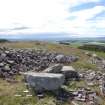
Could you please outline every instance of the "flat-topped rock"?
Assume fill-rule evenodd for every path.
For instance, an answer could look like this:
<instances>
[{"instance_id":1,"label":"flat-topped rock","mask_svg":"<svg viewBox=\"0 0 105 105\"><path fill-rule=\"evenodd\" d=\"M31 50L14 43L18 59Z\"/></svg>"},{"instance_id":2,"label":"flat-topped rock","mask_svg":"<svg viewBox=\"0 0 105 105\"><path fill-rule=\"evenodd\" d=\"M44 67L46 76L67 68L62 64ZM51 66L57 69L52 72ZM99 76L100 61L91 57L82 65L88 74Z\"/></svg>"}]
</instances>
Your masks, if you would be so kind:
<instances>
[{"instance_id":1,"label":"flat-topped rock","mask_svg":"<svg viewBox=\"0 0 105 105\"><path fill-rule=\"evenodd\" d=\"M71 66L63 66L62 70L61 68L61 73L65 75L64 76L68 79L69 78L78 78L79 76L78 72Z\"/></svg>"},{"instance_id":2,"label":"flat-topped rock","mask_svg":"<svg viewBox=\"0 0 105 105\"><path fill-rule=\"evenodd\" d=\"M28 72L24 73L24 75L37 77L42 77L46 78L44 77L52 78L57 77L57 78L62 76L62 74L58 74L50 73L45 73L39 72L41 73L35 72Z\"/></svg>"},{"instance_id":3,"label":"flat-topped rock","mask_svg":"<svg viewBox=\"0 0 105 105\"><path fill-rule=\"evenodd\" d=\"M61 74L46 73L40 73L30 72L26 72L28 73L24 73L26 81L28 82L29 86L35 89L36 90L55 90L61 87L63 84L65 80L64 76Z\"/></svg>"}]
</instances>

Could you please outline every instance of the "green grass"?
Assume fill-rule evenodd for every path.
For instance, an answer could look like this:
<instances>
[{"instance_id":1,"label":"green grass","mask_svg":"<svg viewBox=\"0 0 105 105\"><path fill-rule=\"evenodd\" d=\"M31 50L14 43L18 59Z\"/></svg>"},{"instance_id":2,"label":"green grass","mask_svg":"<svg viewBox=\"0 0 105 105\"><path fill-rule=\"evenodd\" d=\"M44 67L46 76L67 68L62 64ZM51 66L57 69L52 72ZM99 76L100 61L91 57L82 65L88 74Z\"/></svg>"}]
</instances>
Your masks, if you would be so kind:
<instances>
[{"instance_id":1,"label":"green grass","mask_svg":"<svg viewBox=\"0 0 105 105\"><path fill-rule=\"evenodd\" d=\"M52 93L46 93L44 98L40 100L38 98L32 90L31 89L29 93L24 93L23 91L27 89L25 85L24 86L23 77L19 76L18 75L17 81L19 82L15 83L9 83L4 80L0 79L0 105L72 105L68 103L70 102L65 102L59 103L59 101L57 101L55 97L54 97ZM30 94L34 95L32 97L28 97L25 95ZM14 96L18 94L18 95L22 95L20 96Z\"/></svg>"},{"instance_id":2,"label":"green grass","mask_svg":"<svg viewBox=\"0 0 105 105\"><path fill-rule=\"evenodd\" d=\"M94 52L99 56L105 58L105 52Z\"/></svg>"},{"instance_id":3,"label":"green grass","mask_svg":"<svg viewBox=\"0 0 105 105\"><path fill-rule=\"evenodd\" d=\"M9 83L4 80L0 79L0 105L30 105L28 104L33 105L37 102L37 101L36 97L26 97L26 95L23 91L27 89L22 81L22 77L18 76L17 81L19 82L15 83ZM21 97L17 97L15 96L16 94L21 95Z\"/></svg>"},{"instance_id":4,"label":"green grass","mask_svg":"<svg viewBox=\"0 0 105 105\"><path fill-rule=\"evenodd\" d=\"M89 69L93 70L97 70L97 68L95 64L91 64L87 62L83 63L85 62L78 61L72 64L77 70L83 69L84 70L89 70Z\"/></svg>"},{"instance_id":5,"label":"green grass","mask_svg":"<svg viewBox=\"0 0 105 105\"><path fill-rule=\"evenodd\" d=\"M86 53L86 51L92 53L90 54L94 53L100 57L105 58L105 52L96 51L92 51L84 50Z\"/></svg>"},{"instance_id":6,"label":"green grass","mask_svg":"<svg viewBox=\"0 0 105 105\"><path fill-rule=\"evenodd\" d=\"M67 90L71 91L69 90L75 90L73 91L78 90L76 89L82 86L83 87L87 87L86 83L84 82L86 81L81 80L79 81L70 81L67 87Z\"/></svg>"},{"instance_id":7,"label":"green grass","mask_svg":"<svg viewBox=\"0 0 105 105\"><path fill-rule=\"evenodd\" d=\"M18 82L16 83L9 83L4 80L0 79L0 105L56 105L56 101L54 97L50 95L47 95L46 93L46 97L41 100L40 100L35 96L34 92L30 90L30 91L31 92L27 93L22 92L25 91L27 89L25 85L24 86L23 77L19 76L16 78ZM28 97L25 95L30 94L34 95L32 97ZM20 96L14 96L16 95L22 95Z\"/></svg>"},{"instance_id":8,"label":"green grass","mask_svg":"<svg viewBox=\"0 0 105 105\"><path fill-rule=\"evenodd\" d=\"M84 45L80 42L76 42L74 43L70 43L70 45L76 48L77 48L82 45Z\"/></svg>"}]
</instances>

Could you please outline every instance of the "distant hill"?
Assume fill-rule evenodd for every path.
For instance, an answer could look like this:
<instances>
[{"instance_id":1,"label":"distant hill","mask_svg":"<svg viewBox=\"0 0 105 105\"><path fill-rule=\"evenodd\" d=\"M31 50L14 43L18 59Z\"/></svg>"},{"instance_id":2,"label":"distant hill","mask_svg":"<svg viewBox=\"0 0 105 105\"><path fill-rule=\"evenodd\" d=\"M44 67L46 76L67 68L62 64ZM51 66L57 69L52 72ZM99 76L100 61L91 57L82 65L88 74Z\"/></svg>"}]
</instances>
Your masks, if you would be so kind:
<instances>
[{"instance_id":1,"label":"distant hill","mask_svg":"<svg viewBox=\"0 0 105 105\"><path fill-rule=\"evenodd\" d=\"M5 39L0 39L0 43L9 42L9 40Z\"/></svg>"}]
</instances>

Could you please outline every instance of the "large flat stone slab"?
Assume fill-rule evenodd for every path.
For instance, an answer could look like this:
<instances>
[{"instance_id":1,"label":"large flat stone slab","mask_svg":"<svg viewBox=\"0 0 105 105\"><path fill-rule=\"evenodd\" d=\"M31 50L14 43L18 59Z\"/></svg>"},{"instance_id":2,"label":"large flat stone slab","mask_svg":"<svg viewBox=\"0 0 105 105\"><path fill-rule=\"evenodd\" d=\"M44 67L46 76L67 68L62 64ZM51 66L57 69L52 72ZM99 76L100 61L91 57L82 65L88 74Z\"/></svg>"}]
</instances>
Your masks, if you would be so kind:
<instances>
[{"instance_id":1,"label":"large flat stone slab","mask_svg":"<svg viewBox=\"0 0 105 105\"><path fill-rule=\"evenodd\" d=\"M65 80L64 76L61 74L46 73L40 73L30 72L26 72L28 73L24 73L26 80L30 86L34 88L36 90L55 90L61 87L63 84Z\"/></svg>"}]
</instances>

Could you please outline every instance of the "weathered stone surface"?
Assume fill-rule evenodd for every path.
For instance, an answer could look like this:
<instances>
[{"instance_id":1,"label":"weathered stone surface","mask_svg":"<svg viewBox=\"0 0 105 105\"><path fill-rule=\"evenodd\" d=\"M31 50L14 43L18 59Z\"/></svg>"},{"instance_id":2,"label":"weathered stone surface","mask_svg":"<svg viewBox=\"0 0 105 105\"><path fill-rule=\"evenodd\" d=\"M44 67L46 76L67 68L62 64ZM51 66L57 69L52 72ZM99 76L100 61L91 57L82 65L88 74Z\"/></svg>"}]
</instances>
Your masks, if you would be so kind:
<instances>
[{"instance_id":1,"label":"weathered stone surface","mask_svg":"<svg viewBox=\"0 0 105 105\"><path fill-rule=\"evenodd\" d=\"M61 70L63 66L62 64L56 64L44 70L44 72L49 73L61 73Z\"/></svg>"},{"instance_id":2,"label":"weathered stone surface","mask_svg":"<svg viewBox=\"0 0 105 105\"><path fill-rule=\"evenodd\" d=\"M3 67L4 65L4 63L0 63L0 67Z\"/></svg>"},{"instance_id":3,"label":"weathered stone surface","mask_svg":"<svg viewBox=\"0 0 105 105\"><path fill-rule=\"evenodd\" d=\"M6 57L6 55L7 54L3 53L1 55L2 58Z\"/></svg>"},{"instance_id":4,"label":"weathered stone surface","mask_svg":"<svg viewBox=\"0 0 105 105\"><path fill-rule=\"evenodd\" d=\"M79 78L79 75L77 71L75 71L75 69L71 66L63 66L62 70L61 68L61 73L65 75L66 78Z\"/></svg>"},{"instance_id":5,"label":"weathered stone surface","mask_svg":"<svg viewBox=\"0 0 105 105\"><path fill-rule=\"evenodd\" d=\"M57 55L55 58L58 62L62 60L63 61L65 56L61 54Z\"/></svg>"},{"instance_id":6,"label":"weathered stone surface","mask_svg":"<svg viewBox=\"0 0 105 105\"><path fill-rule=\"evenodd\" d=\"M6 61L10 64L14 64L14 61L10 60L8 60Z\"/></svg>"},{"instance_id":7,"label":"weathered stone surface","mask_svg":"<svg viewBox=\"0 0 105 105\"><path fill-rule=\"evenodd\" d=\"M9 65L6 65L4 68L5 71L10 71L10 69Z\"/></svg>"},{"instance_id":8,"label":"weathered stone surface","mask_svg":"<svg viewBox=\"0 0 105 105\"><path fill-rule=\"evenodd\" d=\"M28 82L29 86L30 86L36 90L55 90L59 88L63 85L64 81L65 80L63 75L61 74L46 73L41 73L27 72L28 73L24 73L26 81Z\"/></svg>"},{"instance_id":9,"label":"weathered stone surface","mask_svg":"<svg viewBox=\"0 0 105 105\"><path fill-rule=\"evenodd\" d=\"M58 63L71 63L73 61L77 61L78 59L78 57L72 56L66 56L62 54L58 54L57 56L56 54L55 61Z\"/></svg>"}]
</instances>

